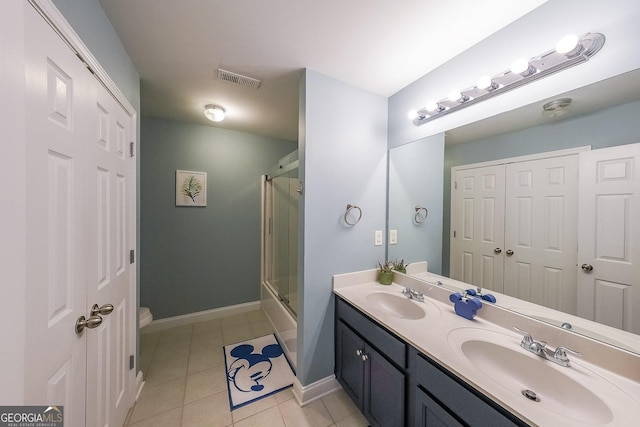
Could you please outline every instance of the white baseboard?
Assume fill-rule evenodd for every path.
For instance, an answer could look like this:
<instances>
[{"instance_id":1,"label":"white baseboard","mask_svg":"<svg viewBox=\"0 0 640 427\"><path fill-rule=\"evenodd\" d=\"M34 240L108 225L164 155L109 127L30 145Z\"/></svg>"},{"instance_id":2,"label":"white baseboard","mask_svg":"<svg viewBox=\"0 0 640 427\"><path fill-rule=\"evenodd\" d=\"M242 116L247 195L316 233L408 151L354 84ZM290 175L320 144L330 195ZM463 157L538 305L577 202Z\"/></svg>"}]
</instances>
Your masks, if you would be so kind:
<instances>
[{"instance_id":1,"label":"white baseboard","mask_svg":"<svg viewBox=\"0 0 640 427\"><path fill-rule=\"evenodd\" d=\"M296 377L295 377L292 391L294 396L298 402L300 406L304 406L341 388L341 387L334 375L333 375L317 381L307 386L302 386Z\"/></svg>"},{"instance_id":2,"label":"white baseboard","mask_svg":"<svg viewBox=\"0 0 640 427\"><path fill-rule=\"evenodd\" d=\"M251 302L235 305L183 315L173 317L154 320L146 326L139 330L143 334L159 331L171 328L215 319L237 314L253 311L260 309L260 301Z\"/></svg>"}]
</instances>

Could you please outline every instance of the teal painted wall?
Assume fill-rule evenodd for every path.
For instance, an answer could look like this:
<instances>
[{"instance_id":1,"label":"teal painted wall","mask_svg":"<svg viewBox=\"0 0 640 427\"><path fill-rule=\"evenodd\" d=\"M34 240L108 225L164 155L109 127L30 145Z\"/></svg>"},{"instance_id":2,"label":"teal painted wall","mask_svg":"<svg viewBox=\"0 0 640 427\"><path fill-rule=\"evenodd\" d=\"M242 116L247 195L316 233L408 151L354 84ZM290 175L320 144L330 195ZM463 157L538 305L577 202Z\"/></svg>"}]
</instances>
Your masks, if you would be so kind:
<instances>
[{"instance_id":1,"label":"teal painted wall","mask_svg":"<svg viewBox=\"0 0 640 427\"><path fill-rule=\"evenodd\" d=\"M451 195L451 168L460 165L475 163L590 145L594 149L640 142L640 100L607 109L602 111L527 129L463 144L445 146L444 192L444 228L442 244L443 250L443 273L448 275L449 270Z\"/></svg>"},{"instance_id":2,"label":"teal painted wall","mask_svg":"<svg viewBox=\"0 0 640 427\"><path fill-rule=\"evenodd\" d=\"M299 293L298 338L298 378L303 386L331 376L334 371L334 315L332 287L332 276L336 274L375 268L377 260L384 260L386 246L374 246L374 230L385 230L386 217L387 119L387 98L367 92L307 69L302 78L300 96L300 175L306 185L301 199L300 222L303 226L303 238L299 246L302 250L302 266L299 270L302 286ZM360 206L362 210L362 220L354 226L344 224L343 217L348 203Z\"/></svg>"},{"instance_id":3,"label":"teal painted wall","mask_svg":"<svg viewBox=\"0 0 640 427\"><path fill-rule=\"evenodd\" d=\"M212 127L145 117L141 120L142 145L140 178L141 226L140 268L141 272L140 305L150 307L155 319L170 317L259 300L260 296L260 176L265 174L284 156L297 148L297 143ZM208 172L207 207L175 207L175 173L176 169Z\"/></svg>"},{"instance_id":4,"label":"teal painted wall","mask_svg":"<svg viewBox=\"0 0 640 427\"><path fill-rule=\"evenodd\" d=\"M442 250L436 245L428 245L429 241L441 241L443 228L443 192L442 179L444 167L445 134L441 133L436 135L394 148L389 151L388 221L390 230L397 230L397 244L388 246L388 260L403 259L407 264L427 260L430 272L441 273ZM428 216L420 225L414 220L416 204L428 209Z\"/></svg>"}]
</instances>

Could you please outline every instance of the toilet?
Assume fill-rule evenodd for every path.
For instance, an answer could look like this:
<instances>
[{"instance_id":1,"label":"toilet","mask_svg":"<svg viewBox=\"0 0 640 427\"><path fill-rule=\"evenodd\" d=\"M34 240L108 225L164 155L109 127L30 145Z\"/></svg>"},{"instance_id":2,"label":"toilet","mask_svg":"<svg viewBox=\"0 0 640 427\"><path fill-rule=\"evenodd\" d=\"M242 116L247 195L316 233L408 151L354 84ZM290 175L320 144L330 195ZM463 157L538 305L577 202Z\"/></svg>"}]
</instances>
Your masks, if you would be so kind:
<instances>
[{"instance_id":1,"label":"toilet","mask_svg":"<svg viewBox=\"0 0 640 427\"><path fill-rule=\"evenodd\" d=\"M139 307L138 313L139 315L139 328L142 328L149 324L153 319L153 317L149 308L147 307Z\"/></svg>"}]
</instances>

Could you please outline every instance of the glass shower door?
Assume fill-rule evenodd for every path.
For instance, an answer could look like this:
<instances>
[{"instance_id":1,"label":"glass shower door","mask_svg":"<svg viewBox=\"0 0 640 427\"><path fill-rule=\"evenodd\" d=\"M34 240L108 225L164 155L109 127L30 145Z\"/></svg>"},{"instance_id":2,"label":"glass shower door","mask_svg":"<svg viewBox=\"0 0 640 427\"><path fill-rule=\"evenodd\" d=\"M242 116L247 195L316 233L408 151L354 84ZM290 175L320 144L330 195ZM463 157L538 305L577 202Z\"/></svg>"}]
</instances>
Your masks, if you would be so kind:
<instances>
[{"instance_id":1,"label":"glass shower door","mask_svg":"<svg viewBox=\"0 0 640 427\"><path fill-rule=\"evenodd\" d=\"M268 177L266 181L266 202L265 211L268 223L264 249L267 253L263 256L266 264L265 274L266 282L278 296L287 309L295 316L297 312L297 274L298 240L298 200L299 194L297 190L299 184L297 164L297 160L284 169L281 164L277 169L283 169L287 171L272 177Z\"/></svg>"}]
</instances>

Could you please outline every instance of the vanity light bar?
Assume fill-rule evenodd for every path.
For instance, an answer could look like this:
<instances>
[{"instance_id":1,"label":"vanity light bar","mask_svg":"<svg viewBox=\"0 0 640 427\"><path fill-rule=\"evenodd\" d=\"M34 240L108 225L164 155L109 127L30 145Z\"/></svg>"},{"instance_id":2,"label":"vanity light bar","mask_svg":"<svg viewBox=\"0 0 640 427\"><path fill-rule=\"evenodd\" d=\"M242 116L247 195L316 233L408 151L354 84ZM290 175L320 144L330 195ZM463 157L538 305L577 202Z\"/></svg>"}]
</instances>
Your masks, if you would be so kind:
<instances>
[{"instance_id":1,"label":"vanity light bar","mask_svg":"<svg viewBox=\"0 0 640 427\"><path fill-rule=\"evenodd\" d=\"M419 110L410 112L409 116L413 123L417 126L482 101L525 85L539 79L587 61L601 49L605 42L605 36L600 33L586 33L580 37L568 36L564 38L551 50L532 58L527 61L522 59L515 62L510 69L491 77L481 77L476 85L460 91L453 91L448 97L437 102L431 102Z\"/></svg>"}]
</instances>

